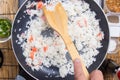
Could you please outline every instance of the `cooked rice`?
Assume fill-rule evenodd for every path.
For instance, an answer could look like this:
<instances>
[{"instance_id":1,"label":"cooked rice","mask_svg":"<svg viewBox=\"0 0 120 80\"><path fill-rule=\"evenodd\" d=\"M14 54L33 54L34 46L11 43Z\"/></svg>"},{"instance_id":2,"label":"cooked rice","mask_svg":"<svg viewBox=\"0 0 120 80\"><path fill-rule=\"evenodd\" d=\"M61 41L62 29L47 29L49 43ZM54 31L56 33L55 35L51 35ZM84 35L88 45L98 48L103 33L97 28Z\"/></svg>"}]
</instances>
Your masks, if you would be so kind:
<instances>
[{"instance_id":1,"label":"cooked rice","mask_svg":"<svg viewBox=\"0 0 120 80\"><path fill-rule=\"evenodd\" d=\"M20 44L23 50L23 55L25 56L27 65L30 66L33 71L42 69L43 66L49 67L54 66L59 68L60 77L64 77L68 74L74 75L74 70L72 61L69 57L68 51L60 35L55 31L50 28L50 26L45 19L44 16L42 9L34 9L30 8L32 3L32 6L36 6L37 4L37 2L28 2L30 3L26 6L28 9L26 11L29 16L30 14L30 21L27 22L26 25L27 30L21 34L19 34L17 35L18 39L17 43ZM96 13L90 10L89 6L90 5L82 0L59 0L57 1L61 2L63 6L67 13L68 17L68 30L69 34L81 56L87 68L96 61L96 60L95 56L99 54L99 52L97 49L102 47L101 42L100 42L104 37L103 33L100 28L99 24L99 20L95 19ZM32 56L31 58L31 55L32 48L36 48L36 50ZM36 15L36 17L34 18L32 17ZM21 29L18 30L21 31ZM55 0L50 0L53 1ZM46 33L47 30L47 35ZM31 37L32 35L32 39Z\"/></svg>"}]
</instances>

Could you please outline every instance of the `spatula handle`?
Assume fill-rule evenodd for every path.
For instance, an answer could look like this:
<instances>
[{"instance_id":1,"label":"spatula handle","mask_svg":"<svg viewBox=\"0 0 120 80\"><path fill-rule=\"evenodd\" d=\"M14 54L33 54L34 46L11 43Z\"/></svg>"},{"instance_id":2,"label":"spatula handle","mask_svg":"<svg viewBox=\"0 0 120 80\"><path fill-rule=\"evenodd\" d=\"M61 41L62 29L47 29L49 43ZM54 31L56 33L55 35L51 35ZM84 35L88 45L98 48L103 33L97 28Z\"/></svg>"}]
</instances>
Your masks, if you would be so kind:
<instances>
[{"instance_id":1,"label":"spatula handle","mask_svg":"<svg viewBox=\"0 0 120 80\"><path fill-rule=\"evenodd\" d=\"M82 68L87 79L88 80L89 80L89 74L82 59L77 50L69 35L66 33L67 34L63 33L65 34L61 35L65 43L68 50L73 61L77 58L80 59L80 60L82 64Z\"/></svg>"}]
</instances>

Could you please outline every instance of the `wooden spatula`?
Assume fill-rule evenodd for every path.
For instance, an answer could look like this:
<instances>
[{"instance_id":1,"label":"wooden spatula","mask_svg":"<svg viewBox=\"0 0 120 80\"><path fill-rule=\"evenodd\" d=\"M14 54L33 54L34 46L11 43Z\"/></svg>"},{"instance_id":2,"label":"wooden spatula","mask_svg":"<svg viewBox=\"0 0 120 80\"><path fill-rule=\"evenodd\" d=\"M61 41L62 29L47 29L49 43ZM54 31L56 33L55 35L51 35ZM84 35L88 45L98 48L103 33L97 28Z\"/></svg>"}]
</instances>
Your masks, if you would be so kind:
<instances>
[{"instance_id":1,"label":"wooden spatula","mask_svg":"<svg viewBox=\"0 0 120 80\"><path fill-rule=\"evenodd\" d=\"M88 80L89 78L89 74L84 64L84 63L79 54L70 37L68 34L68 18L66 12L63 7L61 3L58 3L55 7L55 9L53 11L49 10L44 6L43 9L45 15L48 22L54 30L55 30L60 34L64 41L68 50L73 61L77 58L79 58L81 61L83 70L85 75Z\"/></svg>"}]
</instances>

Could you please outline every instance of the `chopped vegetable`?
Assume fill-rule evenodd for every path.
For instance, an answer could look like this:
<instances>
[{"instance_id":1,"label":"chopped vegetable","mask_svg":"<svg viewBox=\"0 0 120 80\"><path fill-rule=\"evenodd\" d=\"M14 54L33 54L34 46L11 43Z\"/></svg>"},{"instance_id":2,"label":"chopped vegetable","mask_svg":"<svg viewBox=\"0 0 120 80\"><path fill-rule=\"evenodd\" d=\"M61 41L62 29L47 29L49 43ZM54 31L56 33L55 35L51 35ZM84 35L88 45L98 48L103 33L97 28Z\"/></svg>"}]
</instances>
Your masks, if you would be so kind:
<instances>
[{"instance_id":1,"label":"chopped vegetable","mask_svg":"<svg viewBox=\"0 0 120 80\"><path fill-rule=\"evenodd\" d=\"M34 46L32 49L33 52L36 52L37 50L36 46L35 48Z\"/></svg>"},{"instance_id":2,"label":"chopped vegetable","mask_svg":"<svg viewBox=\"0 0 120 80\"><path fill-rule=\"evenodd\" d=\"M34 57L35 52L31 51L29 57L30 55L30 57L33 61Z\"/></svg>"},{"instance_id":3,"label":"chopped vegetable","mask_svg":"<svg viewBox=\"0 0 120 80\"><path fill-rule=\"evenodd\" d=\"M97 36L100 37L98 36L102 36L102 33L100 31Z\"/></svg>"},{"instance_id":4,"label":"chopped vegetable","mask_svg":"<svg viewBox=\"0 0 120 80\"><path fill-rule=\"evenodd\" d=\"M12 25L9 20L5 19L0 19L0 36L1 38L5 38L10 36L11 30Z\"/></svg>"},{"instance_id":5,"label":"chopped vegetable","mask_svg":"<svg viewBox=\"0 0 120 80\"><path fill-rule=\"evenodd\" d=\"M33 41L33 37L32 34L28 40L28 42L32 42Z\"/></svg>"},{"instance_id":6,"label":"chopped vegetable","mask_svg":"<svg viewBox=\"0 0 120 80\"><path fill-rule=\"evenodd\" d=\"M43 6L43 2L41 1L39 2L38 2L36 7L37 9L41 9Z\"/></svg>"},{"instance_id":7,"label":"chopped vegetable","mask_svg":"<svg viewBox=\"0 0 120 80\"><path fill-rule=\"evenodd\" d=\"M97 36L99 39L100 40L102 40L103 35L102 32L99 32Z\"/></svg>"},{"instance_id":8,"label":"chopped vegetable","mask_svg":"<svg viewBox=\"0 0 120 80\"><path fill-rule=\"evenodd\" d=\"M43 49L45 53L48 49L48 48L46 45Z\"/></svg>"},{"instance_id":9,"label":"chopped vegetable","mask_svg":"<svg viewBox=\"0 0 120 80\"><path fill-rule=\"evenodd\" d=\"M36 47L32 47L30 54L30 58L33 59L34 59L34 55L36 51L37 53L37 48Z\"/></svg>"}]
</instances>

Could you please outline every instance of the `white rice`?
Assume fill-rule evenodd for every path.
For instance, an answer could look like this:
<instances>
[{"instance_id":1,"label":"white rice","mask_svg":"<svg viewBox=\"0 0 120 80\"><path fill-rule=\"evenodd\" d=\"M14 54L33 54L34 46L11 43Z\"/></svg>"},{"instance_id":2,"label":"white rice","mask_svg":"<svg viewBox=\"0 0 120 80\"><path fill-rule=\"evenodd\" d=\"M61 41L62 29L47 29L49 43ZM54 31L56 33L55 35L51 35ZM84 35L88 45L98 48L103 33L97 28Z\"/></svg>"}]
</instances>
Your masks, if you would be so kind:
<instances>
[{"instance_id":1,"label":"white rice","mask_svg":"<svg viewBox=\"0 0 120 80\"><path fill-rule=\"evenodd\" d=\"M26 60L25 60L28 66L30 66L33 71L42 69L43 66L49 67L54 66L59 68L60 77L64 77L68 75L66 74L70 74L72 75L74 74L74 70L72 61L70 58L69 61L66 57L66 55L68 51L62 39L59 34L55 31L52 31L54 32L49 34L53 37L49 37L46 35L41 35L44 30L49 30L50 28L50 26L44 18L43 11L41 10L29 8L30 7L31 4L35 6L37 5L37 2L30 3L30 1L28 6L26 6L28 9L25 11L30 13L27 14L30 15L30 22L29 20L26 24L26 27L29 29L24 32L25 33L19 34L17 35L18 39L17 43L20 44L23 50L23 54L26 58ZM104 37L103 33L100 28L99 25L99 20L98 20L95 18L96 14L92 11L90 10L89 5L82 0L59 0L57 1L61 2L67 13L69 19L68 24L68 31L71 38L75 43L76 48L77 48L80 53L81 57L82 57L85 64L87 68L96 61L96 60L95 56L99 54L99 52L97 49L102 47L101 42L100 42ZM33 60L30 56L31 50L34 46L38 50L34 52L34 57ZM31 34L33 38L32 41L29 41ZM44 47L46 47L47 45L47 49L48 50L44 51ZM33 19L32 17L34 16L35 14L37 17ZM55 0L50 0L53 1Z\"/></svg>"}]
</instances>

